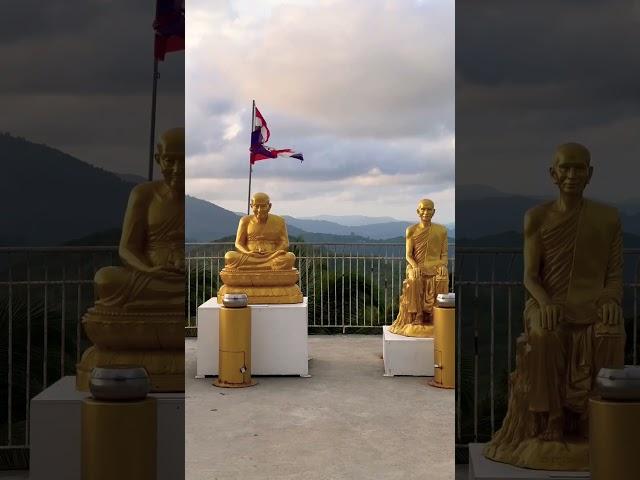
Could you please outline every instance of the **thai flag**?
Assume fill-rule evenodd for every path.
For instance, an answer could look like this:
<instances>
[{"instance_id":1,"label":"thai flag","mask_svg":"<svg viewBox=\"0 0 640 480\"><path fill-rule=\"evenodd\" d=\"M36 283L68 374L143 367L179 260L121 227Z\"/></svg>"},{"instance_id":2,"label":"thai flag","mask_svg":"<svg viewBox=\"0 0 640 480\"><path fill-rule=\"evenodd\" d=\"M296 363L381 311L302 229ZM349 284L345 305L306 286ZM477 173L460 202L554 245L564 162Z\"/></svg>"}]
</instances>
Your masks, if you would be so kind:
<instances>
[{"instance_id":1,"label":"thai flag","mask_svg":"<svg viewBox=\"0 0 640 480\"><path fill-rule=\"evenodd\" d=\"M270 131L264 118L256 106L255 111L255 117L253 129L251 136L250 159L251 166L257 161L279 157L291 157L303 161L303 154L290 149L276 149L263 145L270 139Z\"/></svg>"},{"instance_id":2,"label":"thai flag","mask_svg":"<svg viewBox=\"0 0 640 480\"><path fill-rule=\"evenodd\" d=\"M156 5L156 16L153 25L155 32L154 55L157 60L163 61L167 53L185 50L185 15L184 0L157 0Z\"/></svg>"}]
</instances>

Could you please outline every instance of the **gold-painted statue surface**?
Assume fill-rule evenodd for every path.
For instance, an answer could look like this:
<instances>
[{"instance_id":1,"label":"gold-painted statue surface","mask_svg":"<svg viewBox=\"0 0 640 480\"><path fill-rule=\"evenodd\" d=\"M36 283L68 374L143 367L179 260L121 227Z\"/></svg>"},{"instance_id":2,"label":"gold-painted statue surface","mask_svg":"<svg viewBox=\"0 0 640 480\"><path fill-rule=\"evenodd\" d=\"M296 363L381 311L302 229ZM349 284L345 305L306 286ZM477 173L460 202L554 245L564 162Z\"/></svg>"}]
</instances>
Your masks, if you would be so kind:
<instances>
[{"instance_id":1,"label":"gold-painted statue surface","mask_svg":"<svg viewBox=\"0 0 640 480\"><path fill-rule=\"evenodd\" d=\"M559 198L533 208L526 213L524 224L524 283L528 296L524 312L524 333L516 343L516 368L510 378L508 411L501 427L485 450L485 457L527 468L551 470L588 470L588 403L599 368L623 368L625 336L622 309L622 230L617 209L583 198L583 192L593 173L589 151L582 145L570 143L558 147L550 173L559 190Z\"/></svg>"},{"instance_id":2,"label":"gold-painted statue surface","mask_svg":"<svg viewBox=\"0 0 640 480\"><path fill-rule=\"evenodd\" d=\"M299 275L294 266L296 257L293 253L288 251L289 245L286 223L283 218L269 213L272 206L269 196L264 193L255 193L251 200L252 215L243 216L239 222L235 243L235 251L225 252L225 265L220 274L224 284L218 293L218 300L220 304L225 293L246 293L250 304L281 304L302 302L302 294L297 283Z\"/></svg>"},{"instance_id":3,"label":"gold-painted statue surface","mask_svg":"<svg viewBox=\"0 0 640 480\"><path fill-rule=\"evenodd\" d=\"M100 269L95 276L96 301L83 318L82 322L86 333L94 345L85 351L77 368L77 387L86 391L92 367L127 364L144 366L150 375L153 391L184 391L184 316L185 312L184 217L184 170L185 156L183 127L166 131L161 137L155 157L163 176L163 180L142 183L132 189L124 218L119 249L119 255L123 266L111 266Z\"/></svg>"},{"instance_id":4,"label":"gold-painted statue surface","mask_svg":"<svg viewBox=\"0 0 640 480\"><path fill-rule=\"evenodd\" d=\"M443 226L431 222L435 209L433 201L426 199L421 199L418 205L417 212L421 222L408 227L406 231L406 258L407 262L406 275L401 296L398 316L390 328L390 332L401 335L416 337L433 337L434 330L432 316L437 294L448 292L448 240L447 229Z\"/></svg>"}]
</instances>

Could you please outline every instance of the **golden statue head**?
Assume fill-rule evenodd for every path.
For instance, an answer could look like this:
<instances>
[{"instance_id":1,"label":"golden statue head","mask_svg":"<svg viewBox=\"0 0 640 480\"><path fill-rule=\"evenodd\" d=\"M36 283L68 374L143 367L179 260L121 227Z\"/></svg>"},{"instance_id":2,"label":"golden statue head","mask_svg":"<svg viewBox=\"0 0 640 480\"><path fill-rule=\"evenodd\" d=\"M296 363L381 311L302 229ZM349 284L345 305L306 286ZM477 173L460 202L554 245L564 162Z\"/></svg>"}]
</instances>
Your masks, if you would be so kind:
<instances>
[{"instance_id":1,"label":"golden statue head","mask_svg":"<svg viewBox=\"0 0 640 480\"><path fill-rule=\"evenodd\" d=\"M550 169L550 174L554 182L559 188L561 193L581 196L593 173L593 168L590 164L590 153L588 149L582 145L577 143L566 143L558 147L554 155L554 162Z\"/></svg>"},{"instance_id":2,"label":"golden statue head","mask_svg":"<svg viewBox=\"0 0 640 480\"><path fill-rule=\"evenodd\" d=\"M421 221L424 222L429 223L435 213L435 209L434 202L429 199L421 199L418 204L417 213Z\"/></svg>"},{"instance_id":3,"label":"golden statue head","mask_svg":"<svg viewBox=\"0 0 640 480\"><path fill-rule=\"evenodd\" d=\"M252 196L250 205L255 216L258 221L263 222L267 221L268 215L272 205L269 197L266 193L258 192Z\"/></svg>"},{"instance_id":4,"label":"golden statue head","mask_svg":"<svg viewBox=\"0 0 640 480\"><path fill-rule=\"evenodd\" d=\"M183 127L169 129L161 135L156 151L155 160L159 165L166 184L173 190L177 191L184 190L185 149L185 132Z\"/></svg>"}]
</instances>

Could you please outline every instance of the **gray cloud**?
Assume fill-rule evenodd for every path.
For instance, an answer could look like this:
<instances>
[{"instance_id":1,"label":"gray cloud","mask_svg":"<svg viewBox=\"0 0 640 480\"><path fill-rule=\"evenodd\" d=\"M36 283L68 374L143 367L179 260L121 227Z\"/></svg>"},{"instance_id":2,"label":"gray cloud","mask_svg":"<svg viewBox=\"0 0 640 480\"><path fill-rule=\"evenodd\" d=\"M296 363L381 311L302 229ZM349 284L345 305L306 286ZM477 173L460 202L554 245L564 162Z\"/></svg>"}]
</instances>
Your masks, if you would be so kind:
<instances>
[{"instance_id":1,"label":"gray cloud","mask_svg":"<svg viewBox=\"0 0 640 480\"><path fill-rule=\"evenodd\" d=\"M141 174L146 173L153 59L153 21L155 2L115 2L106 0L41 2L29 1L14 2L3 10L0 20L0 54L3 64L3 72L0 76L0 102L3 106L0 129L39 143L44 143L76 156L85 161L110 170ZM157 131L184 123L184 53L168 54L166 61L161 63L158 96Z\"/></svg>"},{"instance_id":2,"label":"gray cloud","mask_svg":"<svg viewBox=\"0 0 640 480\"><path fill-rule=\"evenodd\" d=\"M233 10L228 3L214 6L203 1L191 5L187 19L187 81L186 114L188 135L187 192L225 205L243 205L241 191L247 177L251 100L255 98L272 131L271 147L292 147L305 153L305 164L289 159L275 159L257 163L253 181L286 193L290 214L302 215L302 198L322 206L322 213L346 213L344 207L364 209L371 213L380 208L372 198L389 208L400 210L396 200L407 195L420 195L410 200L413 212L415 200L431 192L447 192L453 203L454 161L454 11L452 2L419 2L408 0L352 2L346 0L281 2L271 1L256 14L245 0ZM226 181L235 187L226 189Z\"/></svg>"},{"instance_id":3,"label":"gray cloud","mask_svg":"<svg viewBox=\"0 0 640 480\"><path fill-rule=\"evenodd\" d=\"M546 1L516 5L506 1L480 2L461 1L457 6L458 35L456 72L457 76L456 101L457 116L456 177L460 184L483 183L508 191L526 193L552 193L553 189L548 177L547 168L557 145L569 141L580 141L591 149L595 172L589 191L590 195L613 201L636 196L637 160L640 150L637 134L640 128L640 65L637 61L640 42L640 2L627 0L576 2L552 2Z\"/></svg>"}]
</instances>

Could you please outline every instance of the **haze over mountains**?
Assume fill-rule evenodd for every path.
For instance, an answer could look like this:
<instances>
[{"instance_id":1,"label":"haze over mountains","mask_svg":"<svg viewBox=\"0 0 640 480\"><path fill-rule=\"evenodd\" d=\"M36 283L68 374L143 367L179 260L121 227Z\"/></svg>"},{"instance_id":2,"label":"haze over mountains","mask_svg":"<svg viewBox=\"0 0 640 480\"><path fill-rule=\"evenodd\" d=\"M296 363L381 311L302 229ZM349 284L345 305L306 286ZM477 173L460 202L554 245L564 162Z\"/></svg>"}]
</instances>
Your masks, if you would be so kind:
<instances>
[{"instance_id":1,"label":"haze over mountains","mask_svg":"<svg viewBox=\"0 0 640 480\"><path fill-rule=\"evenodd\" d=\"M0 150L3 161L3 173L0 177L0 201L5 208L0 216L0 246L50 246L68 243L79 245L113 244L117 242L129 193L135 184L146 179L137 176L113 173L93 166L59 150L7 134L0 134ZM459 245L468 244L492 246L521 245L522 218L525 211L532 206L542 202L545 198L510 194L485 186L460 186L457 191L457 222L461 228L457 233L453 225L447 225L451 237L457 237ZM358 243L376 241L402 241L405 229L410 222L396 220L388 217L334 216L324 215L319 217L303 218L287 217L289 234L309 242L341 242ZM235 235L239 215L206 201L187 196L185 204L186 212L186 237L188 241L207 242ZM619 205L625 238L625 246L640 246L640 200L630 200Z\"/></svg>"},{"instance_id":2,"label":"haze over mountains","mask_svg":"<svg viewBox=\"0 0 640 480\"><path fill-rule=\"evenodd\" d=\"M283 215L286 220L288 232L290 236L301 238L308 242L330 242L361 243L375 241L403 241L404 232L411 222L399 221L389 217L343 216L324 216L320 218L308 218L304 219ZM186 237L190 242L205 242L235 236L239 217L242 213L226 210L210 202L193 197L187 195L185 203ZM448 225L450 238L454 235L453 225ZM345 225L345 223L355 219L358 225ZM332 218L341 222L325 220L324 218ZM381 219L386 221L387 217L391 220L378 223Z\"/></svg>"},{"instance_id":3,"label":"haze over mountains","mask_svg":"<svg viewBox=\"0 0 640 480\"><path fill-rule=\"evenodd\" d=\"M459 226L457 234L457 245L464 245L471 244L479 246L522 246L522 226L524 213L530 208L545 201L551 200L551 197L541 197L520 195L505 193L488 186L480 185L457 186L456 195L456 219ZM625 235L624 245L628 247L640 245L640 201L631 200L618 205L610 203L620 209L621 221Z\"/></svg>"}]
</instances>

